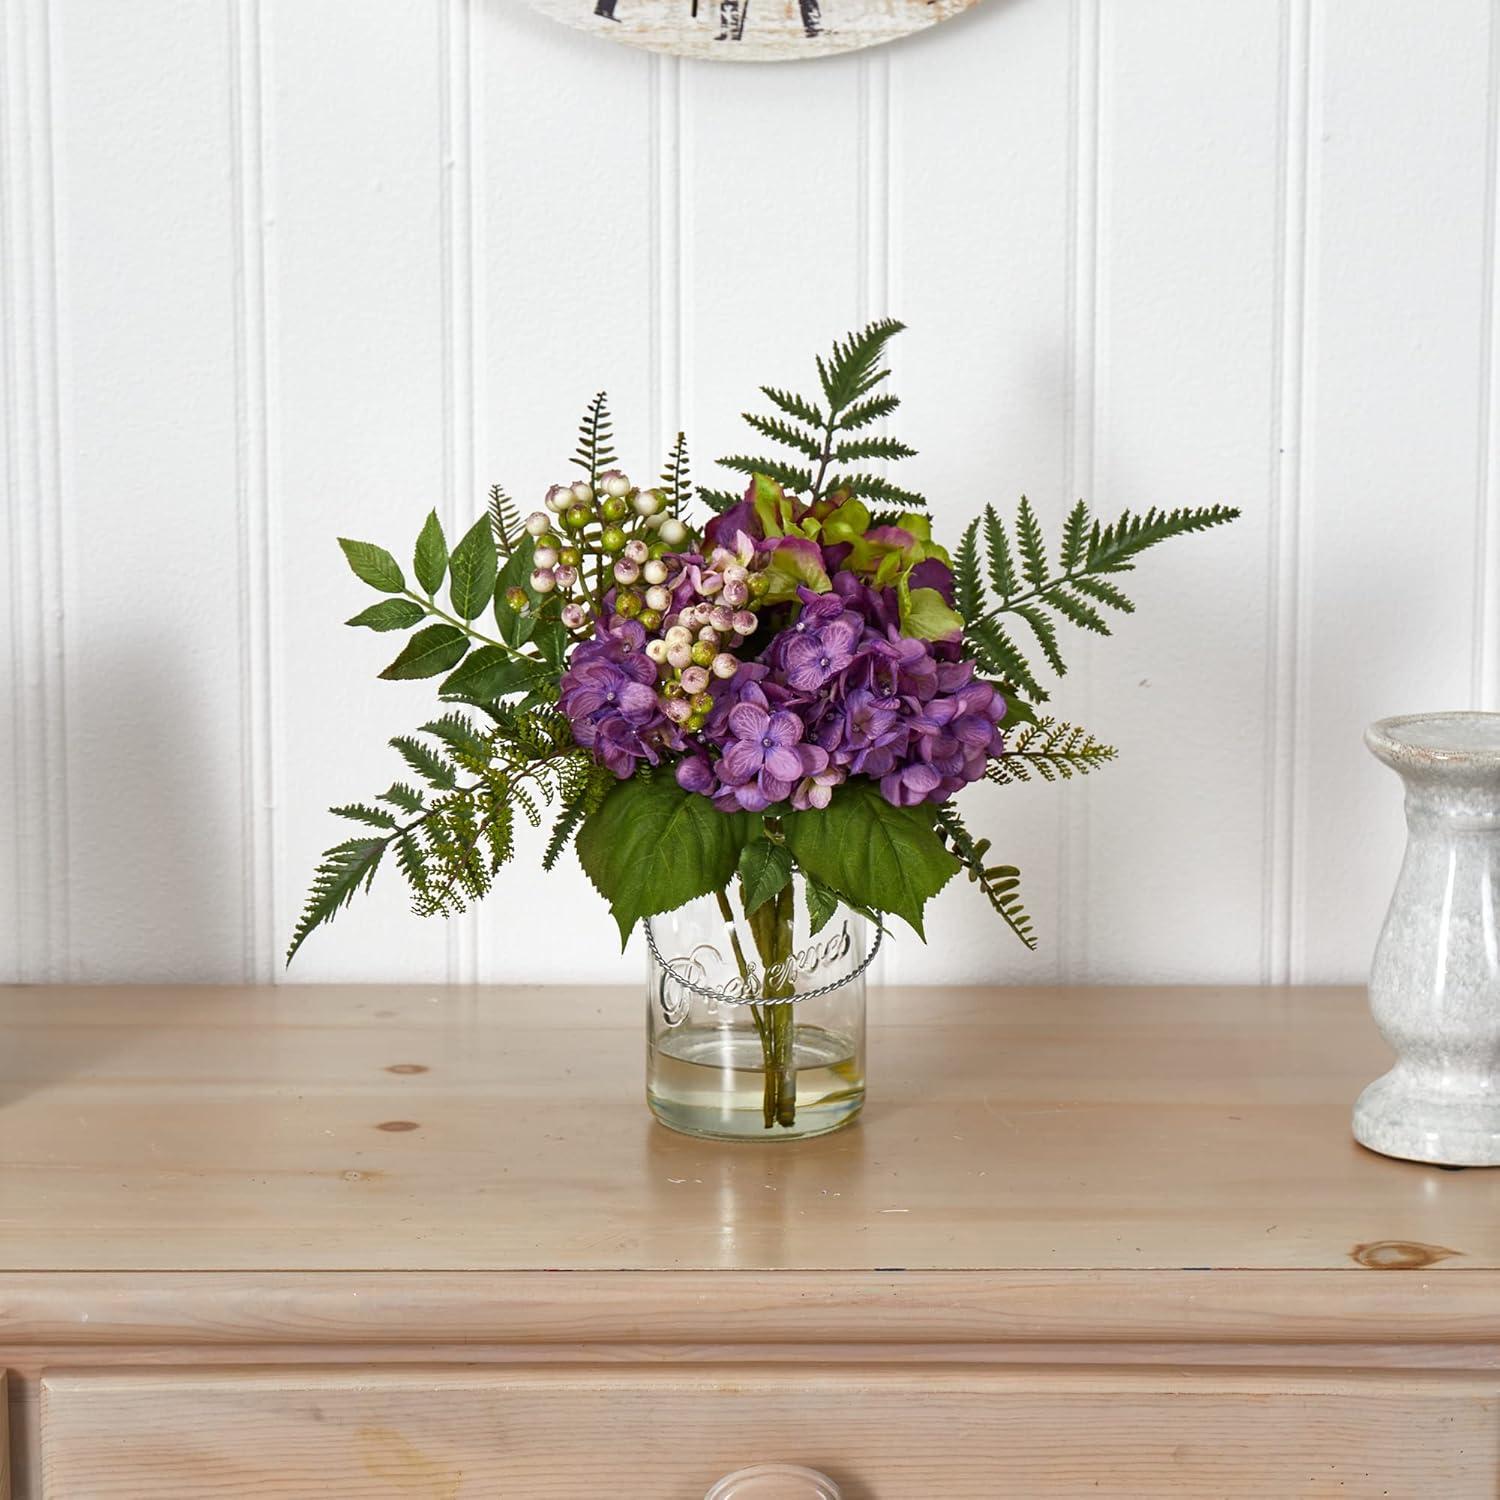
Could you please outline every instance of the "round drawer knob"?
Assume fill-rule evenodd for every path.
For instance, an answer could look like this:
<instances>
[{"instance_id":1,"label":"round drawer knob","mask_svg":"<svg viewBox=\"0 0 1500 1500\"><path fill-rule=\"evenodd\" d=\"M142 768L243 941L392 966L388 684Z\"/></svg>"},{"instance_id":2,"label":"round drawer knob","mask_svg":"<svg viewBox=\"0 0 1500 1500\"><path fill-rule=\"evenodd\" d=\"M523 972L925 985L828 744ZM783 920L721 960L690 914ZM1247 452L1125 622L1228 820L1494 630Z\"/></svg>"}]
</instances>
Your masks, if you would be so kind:
<instances>
[{"instance_id":1,"label":"round drawer knob","mask_svg":"<svg viewBox=\"0 0 1500 1500\"><path fill-rule=\"evenodd\" d=\"M743 1469L722 1478L709 1491L704 1500L841 1500L839 1488L824 1475L808 1468L790 1464L770 1463Z\"/></svg>"}]
</instances>

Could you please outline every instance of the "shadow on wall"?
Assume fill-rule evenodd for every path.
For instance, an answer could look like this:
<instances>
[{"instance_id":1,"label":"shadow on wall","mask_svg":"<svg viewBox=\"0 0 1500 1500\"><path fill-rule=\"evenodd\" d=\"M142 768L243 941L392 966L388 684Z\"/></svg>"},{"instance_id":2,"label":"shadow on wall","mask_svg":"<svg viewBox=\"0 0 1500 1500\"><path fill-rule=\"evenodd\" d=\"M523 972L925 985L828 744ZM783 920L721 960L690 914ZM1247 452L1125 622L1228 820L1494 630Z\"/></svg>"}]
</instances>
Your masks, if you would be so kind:
<instances>
[{"instance_id":1,"label":"shadow on wall","mask_svg":"<svg viewBox=\"0 0 1500 1500\"><path fill-rule=\"evenodd\" d=\"M169 633L160 622L125 632L104 651L91 646L70 661L66 760L49 773L64 778L69 832L65 878L58 892L66 910L56 914L49 978L90 982L236 982L246 977L248 868L238 684L220 674L224 644L199 645L206 638L187 620Z\"/></svg>"}]
</instances>

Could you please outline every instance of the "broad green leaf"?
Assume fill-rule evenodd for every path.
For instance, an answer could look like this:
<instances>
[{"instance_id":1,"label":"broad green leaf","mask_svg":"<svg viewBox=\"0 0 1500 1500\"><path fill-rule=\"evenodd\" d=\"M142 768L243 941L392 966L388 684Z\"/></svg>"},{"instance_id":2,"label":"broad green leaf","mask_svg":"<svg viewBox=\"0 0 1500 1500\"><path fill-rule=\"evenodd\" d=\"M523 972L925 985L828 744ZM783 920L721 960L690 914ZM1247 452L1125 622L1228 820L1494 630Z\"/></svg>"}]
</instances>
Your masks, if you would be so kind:
<instances>
[{"instance_id":1,"label":"broad green leaf","mask_svg":"<svg viewBox=\"0 0 1500 1500\"><path fill-rule=\"evenodd\" d=\"M482 703L489 702L515 692L529 691L548 675L542 663L522 661L495 646L484 645L471 652L459 667L440 685L439 692L443 697L458 697Z\"/></svg>"},{"instance_id":2,"label":"broad green leaf","mask_svg":"<svg viewBox=\"0 0 1500 1500\"><path fill-rule=\"evenodd\" d=\"M434 509L429 515L416 542L414 560L414 571L419 584L429 597L436 595L445 578L448 564L448 548L441 524Z\"/></svg>"},{"instance_id":3,"label":"broad green leaf","mask_svg":"<svg viewBox=\"0 0 1500 1500\"><path fill-rule=\"evenodd\" d=\"M488 607L494 592L497 573L497 556L493 534L488 518L480 518L453 549L449 562L450 579L450 596L455 613L465 621L474 619Z\"/></svg>"},{"instance_id":4,"label":"broad green leaf","mask_svg":"<svg viewBox=\"0 0 1500 1500\"><path fill-rule=\"evenodd\" d=\"M964 627L963 618L948 605L939 590L923 587L909 590L904 581L898 589L902 634L915 639L936 641L955 639L961 635Z\"/></svg>"},{"instance_id":5,"label":"broad green leaf","mask_svg":"<svg viewBox=\"0 0 1500 1500\"><path fill-rule=\"evenodd\" d=\"M782 824L787 844L804 872L858 905L901 916L922 936L922 909L960 867L935 833L932 807L898 808L887 802L872 781L852 781L835 790L828 808L786 815Z\"/></svg>"},{"instance_id":6,"label":"broad green leaf","mask_svg":"<svg viewBox=\"0 0 1500 1500\"><path fill-rule=\"evenodd\" d=\"M744 817L718 811L707 797L681 789L669 776L639 777L617 783L579 829L575 847L586 874L610 905L624 945L639 919L675 909L700 896L725 889L733 877L750 826Z\"/></svg>"},{"instance_id":7,"label":"broad green leaf","mask_svg":"<svg viewBox=\"0 0 1500 1500\"><path fill-rule=\"evenodd\" d=\"M529 589L529 580L534 567L535 540L524 534L496 578L494 593L494 613L500 638L512 646L522 645L530 639L536 627L535 618L529 614L519 614L510 608L504 596L511 587L522 587L526 592L531 605L535 607L539 597Z\"/></svg>"},{"instance_id":8,"label":"broad green leaf","mask_svg":"<svg viewBox=\"0 0 1500 1500\"><path fill-rule=\"evenodd\" d=\"M464 657L470 641L463 631L452 625L440 622L426 627L413 635L402 652L379 676L388 680L408 680L432 677L451 670Z\"/></svg>"},{"instance_id":9,"label":"broad green leaf","mask_svg":"<svg viewBox=\"0 0 1500 1500\"><path fill-rule=\"evenodd\" d=\"M351 626L362 626L380 632L410 628L426 617L426 610L419 604L411 600L393 597L378 601L344 623Z\"/></svg>"},{"instance_id":10,"label":"broad green leaf","mask_svg":"<svg viewBox=\"0 0 1500 1500\"><path fill-rule=\"evenodd\" d=\"M778 895L792 878L793 860L784 845L759 836L746 844L740 854L738 870L743 889L743 905L747 916Z\"/></svg>"},{"instance_id":11,"label":"broad green leaf","mask_svg":"<svg viewBox=\"0 0 1500 1500\"><path fill-rule=\"evenodd\" d=\"M838 896L812 877L804 877L806 901L810 923L811 935L817 935L833 916L839 905Z\"/></svg>"},{"instance_id":12,"label":"broad green leaf","mask_svg":"<svg viewBox=\"0 0 1500 1500\"><path fill-rule=\"evenodd\" d=\"M395 559L388 551L372 543L340 538L339 544L351 569L361 580L377 590L388 593L400 593L405 587L404 575Z\"/></svg>"}]
</instances>

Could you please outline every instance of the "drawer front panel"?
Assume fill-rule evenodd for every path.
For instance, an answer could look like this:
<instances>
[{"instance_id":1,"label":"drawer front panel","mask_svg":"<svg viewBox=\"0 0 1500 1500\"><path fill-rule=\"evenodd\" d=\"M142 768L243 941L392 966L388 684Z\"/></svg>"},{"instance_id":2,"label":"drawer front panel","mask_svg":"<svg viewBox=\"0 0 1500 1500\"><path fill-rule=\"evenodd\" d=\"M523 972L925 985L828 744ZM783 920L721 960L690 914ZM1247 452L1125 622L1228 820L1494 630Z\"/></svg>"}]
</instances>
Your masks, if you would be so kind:
<instances>
[{"instance_id":1,"label":"drawer front panel","mask_svg":"<svg viewBox=\"0 0 1500 1500\"><path fill-rule=\"evenodd\" d=\"M496 1367L356 1373L343 1369L51 1373L44 1378L41 1441L46 1500L228 1500L343 1500L523 1500L699 1500L727 1472L770 1461L804 1465L827 1474L849 1500L1053 1500L1057 1497L1338 1497L1342 1500L1492 1500L1500 1467L1500 1397L1490 1376L1400 1373L1337 1378L1280 1372L809 1368L805 1366L539 1370Z\"/></svg>"}]
</instances>

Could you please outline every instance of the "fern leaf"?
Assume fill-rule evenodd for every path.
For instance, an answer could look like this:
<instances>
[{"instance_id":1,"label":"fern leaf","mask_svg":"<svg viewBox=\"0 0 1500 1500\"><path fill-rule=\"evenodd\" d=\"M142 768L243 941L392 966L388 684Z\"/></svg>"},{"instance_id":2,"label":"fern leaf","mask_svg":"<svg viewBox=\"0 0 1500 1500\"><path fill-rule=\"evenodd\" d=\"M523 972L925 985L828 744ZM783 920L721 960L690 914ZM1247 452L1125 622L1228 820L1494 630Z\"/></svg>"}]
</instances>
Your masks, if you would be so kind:
<instances>
[{"instance_id":1,"label":"fern leaf","mask_svg":"<svg viewBox=\"0 0 1500 1500\"><path fill-rule=\"evenodd\" d=\"M793 493L805 493L812 488L812 474L810 470L781 462L773 458L753 458L741 455L735 455L719 460L723 467L749 476L760 475L774 480Z\"/></svg>"},{"instance_id":2,"label":"fern leaf","mask_svg":"<svg viewBox=\"0 0 1500 1500\"><path fill-rule=\"evenodd\" d=\"M916 456L917 450L898 440L886 437L871 437L840 443L835 447L832 457L839 463L854 463L869 459L895 460Z\"/></svg>"},{"instance_id":3,"label":"fern leaf","mask_svg":"<svg viewBox=\"0 0 1500 1500\"><path fill-rule=\"evenodd\" d=\"M1090 534L1090 514L1086 503L1080 499L1071 510L1065 522L1060 553L1060 568L1065 573L1073 570L1082 559Z\"/></svg>"},{"instance_id":4,"label":"fern leaf","mask_svg":"<svg viewBox=\"0 0 1500 1500\"><path fill-rule=\"evenodd\" d=\"M975 517L965 530L955 559L954 570L955 601L958 612L966 622L978 619L983 609L983 587L980 575L977 533L979 522Z\"/></svg>"},{"instance_id":5,"label":"fern leaf","mask_svg":"<svg viewBox=\"0 0 1500 1500\"><path fill-rule=\"evenodd\" d=\"M1035 605L1018 605L1012 611L1029 626L1036 637L1051 670L1059 677L1066 675L1066 666L1061 655L1055 627L1044 611Z\"/></svg>"},{"instance_id":6,"label":"fern leaf","mask_svg":"<svg viewBox=\"0 0 1500 1500\"><path fill-rule=\"evenodd\" d=\"M1093 573L1126 571L1133 565L1131 560L1147 549L1175 536L1207 530L1238 518L1241 513L1237 508L1216 505L1211 507L1185 508L1163 511L1153 508L1142 514L1125 513L1110 526L1101 528L1096 522L1090 535L1086 559L1086 570Z\"/></svg>"},{"instance_id":7,"label":"fern leaf","mask_svg":"<svg viewBox=\"0 0 1500 1500\"><path fill-rule=\"evenodd\" d=\"M840 414L837 425L838 430L851 431L860 429L894 412L901 405L900 398L890 394L869 397L848 407Z\"/></svg>"},{"instance_id":8,"label":"fern leaf","mask_svg":"<svg viewBox=\"0 0 1500 1500\"><path fill-rule=\"evenodd\" d=\"M986 769L986 777L1000 786L1032 781L1034 775L1045 781L1066 780L1089 773L1115 758L1118 752L1080 728L1045 717L1032 724L1024 724L1008 735L1003 754L990 762Z\"/></svg>"},{"instance_id":9,"label":"fern leaf","mask_svg":"<svg viewBox=\"0 0 1500 1500\"><path fill-rule=\"evenodd\" d=\"M515 544L514 539L522 529L520 516L517 508L502 486L496 484L491 486L487 511L497 548L502 555L510 555Z\"/></svg>"},{"instance_id":10,"label":"fern leaf","mask_svg":"<svg viewBox=\"0 0 1500 1500\"><path fill-rule=\"evenodd\" d=\"M383 829L394 829L398 826L395 817L386 810L359 803L352 803L331 808L331 812L335 815L370 826Z\"/></svg>"},{"instance_id":11,"label":"fern leaf","mask_svg":"<svg viewBox=\"0 0 1500 1500\"><path fill-rule=\"evenodd\" d=\"M399 869L413 891L419 893L426 890L429 882L427 855L419 839L409 831L401 834L395 842L396 857Z\"/></svg>"},{"instance_id":12,"label":"fern leaf","mask_svg":"<svg viewBox=\"0 0 1500 1500\"><path fill-rule=\"evenodd\" d=\"M580 439L573 462L588 474L591 483L596 483L601 473L615 463L616 457L612 442L612 424L608 410L607 393L600 391L588 407L580 424Z\"/></svg>"},{"instance_id":13,"label":"fern leaf","mask_svg":"<svg viewBox=\"0 0 1500 1500\"><path fill-rule=\"evenodd\" d=\"M486 765L491 759L490 746L464 714L455 711L422 725L420 730L442 740L454 750L473 762Z\"/></svg>"},{"instance_id":14,"label":"fern leaf","mask_svg":"<svg viewBox=\"0 0 1500 1500\"><path fill-rule=\"evenodd\" d=\"M965 632L965 639L982 668L989 674L1008 684L1015 684L1030 701L1046 701L1047 695L1035 679L1023 654L1003 627L990 617L970 623Z\"/></svg>"},{"instance_id":15,"label":"fern leaf","mask_svg":"<svg viewBox=\"0 0 1500 1500\"><path fill-rule=\"evenodd\" d=\"M737 504L743 497L728 491L711 489L700 487L697 492L698 499L716 514L723 514Z\"/></svg>"},{"instance_id":16,"label":"fern leaf","mask_svg":"<svg viewBox=\"0 0 1500 1500\"><path fill-rule=\"evenodd\" d=\"M894 319L882 319L871 323L861 330L835 342L829 360L818 359L817 364L824 395L834 415L867 393L887 375L878 365L886 345L905 326Z\"/></svg>"},{"instance_id":17,"label":"fern leaf","mask_svg":"<svg viewBox=\"0 0 1500 1500\"><path fill-rule=\"evenodd\" d=\"M927 509L928 502L923 495L894 484L878 476L863 474L837 476L824 486L825 494L845 489L851 494L864 499L887 503L903 510Z\"/></svg>"},{"instance_id":18,"label":"fern leaf","mask_svg":"<svg viewBox=\"0 0 1500 1500\"><path fill-rule=\"evenodd\" d=\"M821 429L827 425L827 420L819 406L798 395L768 386L762 386L760 391L786 415L815 429Z\"/></svg>"},{"instance_id":19,"label":"fern leaf","mask_svg":"<svg viewBox=\"0 0 1500 1500\"><path fill-rule=\"evenodd\" d=\"M689 461L685 433L679 431L661 476L660 485L667 498L669 513L680 514L691 497L691 487L689 475Z\"/></svg>"},{"instance_id":20,"label":"fern leaf","mask_svg":"<svg viewBox=\"0 0 1500 1500\"><path fill-rule=\"evenodd\" d=\"M755 430L773 441L781 443L815 461L821 460L823 451L822 444L815 438L779 418L761 416L751 413L742 413L743 420Z\"/></svg>"},{"instance_id":21,"label":"fern leaf","mask_svg":"<svg viewBox=\"0 0 1500 1500\"><path fill-rule=\"evenodd\" d=\"M1056 611L1077 626L1103 636L1109 636L1112 631L1102 615L1089 604L1069 593L1065 587L1058 585L1048 591L1047 600Z\"/></svg>"},{"instance_id":22,"label":"fern leaf","mask_svg":"<svg viewBox=\"0 0 1500 1500\"><path fill-rule=\"evenodd\" d=\"M387 791L379 796L377 800L385 802L408 813L419 813L425 808L425 801L422 795L406 784L398 782L392 785Z\"/></svg>"},{"instance_id":23,"label":"fern leaf","mask_svg":"<svg viewBox=\"0 0 1500 1500\"><path fill-rule=\"evenodd\" d=\"M1071 579L1071 585L1074 590L1110 607L1127 614L1135 612L1135 605L1120 589L1106 579L1081 574Z\"/></svg>"},{"instance_id":24,"label":"fern leaf","mask_svg":"<svg viewBox=\"0 0 1500 1500\"><path fill-rule=\"evenodd\" d=\"M987 504L984 515L984 525L989 577L996 594L1003 601L1019 591L1019 583L1006 530L993 506Z\"/></svg>"},{"instance_id":25,"label":"fern leaf","mask_svg":"<svg viewBox=\"0 0 1500 1500\"><path fill-rule=\"evenodd\" d=\"M1037 941L1030 917L1025 911L1019 895L1019 869L1009 865L986 866L984 862L989 846L989 840L974 840L952 805L938 807L936 821L940 834L973 883L977 884L993 908L1028 949L1035 951Z\"/></svg>"},{"instance_id":26,"label":"fern leaf","mask_svg":"<svg viewBox=\"0 0 1500 1500\"><path fill-rule=\"evenodd\" d=\"M1044 539L1039 522L1027 498L1023 495L1017 512L1016 529L1024 576L1027 583L1033 587L1038 587L1044 583L1049 574Z\"/></svg>"},{"instance_id":27,"label":"fern leaf","mask_svg":"<svg viewBox=\"0 0 1500 1500\"><path fill-rule=\"evenodd\" d=\"M401 755L411 769L431 786L439 790L448 790L454 788L456 779L451 765L445 758L431 748L407 736L396 736L389 742Z\"/></svg>"},{"instance_id":28,"label":"fern leaf","mask_svg":"<svg viewBox=\"0 0 1500 1500\"><path fill-rule=\"evenodd\" d=\"M315 872L313 884L302 914L293 934L286 958L288 964L306 939L318 926L328 923L349 903L360 888L369 889L387 845L387 839L354 839L335 846L325 852Z\"/></svg>"}]
</instances>

